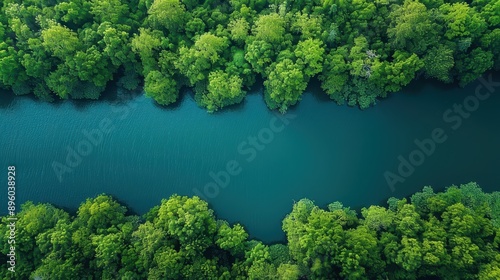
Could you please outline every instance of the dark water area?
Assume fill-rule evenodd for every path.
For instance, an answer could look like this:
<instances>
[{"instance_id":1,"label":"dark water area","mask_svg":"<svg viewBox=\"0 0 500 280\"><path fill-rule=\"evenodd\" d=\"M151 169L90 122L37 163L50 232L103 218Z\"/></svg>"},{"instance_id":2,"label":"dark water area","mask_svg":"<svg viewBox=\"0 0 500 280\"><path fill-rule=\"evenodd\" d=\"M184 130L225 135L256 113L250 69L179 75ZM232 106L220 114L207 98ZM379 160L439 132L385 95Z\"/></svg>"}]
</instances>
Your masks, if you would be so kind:
<instances>
[{"instance_id":1,"label":"dark water area","mask_svg":"<svg viewBox=\"0 0 500 280\"><path fill-rule=\"evenodd\" d=\"M142 214L174 193L191 196L199 195L207 200L219 219L242 223L252 237L269 243L284 240L280 222L298 199L309 198L321 207L338 200L346 206L356 209L373 204L384 204L390 196L405 197L429 185L440 191L445 187L475 181L487 192L500 190L500 110L500 85L489 84L487 74L482 81L477 81L464 88L434 83L427 80L417 80L404 90L378 102L376 106L363 111L353 107L339 106L325 96L316 82L309 86L300 103L282 117L265 106L261 87L256 87L241 104L212 115L196 105L191 94L185 92L179 102L169 107L158 106L140 93L129 93L111 87L100 101L65 101L46 103L27 97L15 97L10 93L0 92L0 187L0 215L7 213L7 166L16 165L17 201L48 202L73 212L87 198L103 193L110 194L136 214ZM500 74L494 73L491 80L500 82Z\"/></svg>"}]
</instances>

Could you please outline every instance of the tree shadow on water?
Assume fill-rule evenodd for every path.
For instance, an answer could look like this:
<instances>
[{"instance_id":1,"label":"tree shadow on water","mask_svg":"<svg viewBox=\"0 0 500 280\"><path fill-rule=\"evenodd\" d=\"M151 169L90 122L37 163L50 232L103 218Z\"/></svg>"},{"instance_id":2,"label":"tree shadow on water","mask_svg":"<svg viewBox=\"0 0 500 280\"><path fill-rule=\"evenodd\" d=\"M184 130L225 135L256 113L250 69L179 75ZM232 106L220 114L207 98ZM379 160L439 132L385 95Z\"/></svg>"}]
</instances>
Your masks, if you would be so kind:
<instances>
[{"instance_id":1,"label":"tree shadow on water","mask_svg":"<svg viewBox=\"0 0 500 280\"><path fill-rule=\"evenodd\" d=\"M153 99L148 97L146 100L152 104L155 107L162 110L171 111L178 111L186 100L194 102L194 94L190 89L186 88L181 88L177 100L173 103L166 105L162 105L158 103Z\"/></svg>"},{"instance_id":2,"label":"tree shadow on water","mask_svg":"<svg viewBox=\"0 0 500 280\"><path fill-rule=\"evenodd\" d=\"M334 102L328 95L321 87L321 82L316 78L312 78L314 79L311 79L304 93L305 94L311 94L314 98L317 101L326 103L327 102Z\"/></svg>"},{"instance_id":3,"label":"tree shadow on water","mask_svg":"<svg viewBox=\"0 0 500 280\"><path fill-rule=\"evenodd\" d=\"M6 91L4 90L0 90L0 109L2 109L11 108L15 103L16 96L11 92Z\"/></svg>"},{"instance_id":4,"label":"tree shadow on water","mask_svg":"<svg viewBox=\"0 0 500 280\"><path fill-rule=\"evenodd\" d=\"M151 99L154 106L160 109L170 111L175 111L181 108L182 105L186 102L191 102L197 107L201 110L205 111L209 115L221 115L227 113L241 112L247 105L248 102L247 97L251 95L262 94L263 90L262 87L262 83L256 82L250 89L246 89L246 94L242 101L238 103L232 105L226 106L210 114L206 109L199 105L196 99L195 93L193 89L189 87L184 87L180 90L178 99L174 103L167 105L161 105ZM261 99L264 99L263 94Z\"/></svg>"},{"instance_id":5,"label":"tree shadow on water","mask_svg":"<svg viewBox=\"0 0 500 280\"><path fill-rule=\"evenodd\" d=\"M10 108L11 109L19 106L19 101L24 100L28 100L33 103L37 105L42 104L48 104L51 106L58 107L63 104L66 100L55 99L51 101L45 100L41 100L32 94L20 95L16 95L11 91L4 90L0 90L0 109L6 109Z\"/></svg>"},{"instance_id":6,"label":"tree shadow on water","mask_svg":"<svg viewBox=\"0 0 500 280\"><path fill-rule=\"evenodd\" d=\"M137 89L133 90L128 90L123 88L119 86L115 83L109 83L104 90L100 95L98 99L73 99L67 100L76 110L80 111L84 111L93 106L99 104L105 103L112 106L120 103L125 104L129 102L132 102L143 95L143 91L142 87L138 87Z\"/></svg>"}]
</instances>

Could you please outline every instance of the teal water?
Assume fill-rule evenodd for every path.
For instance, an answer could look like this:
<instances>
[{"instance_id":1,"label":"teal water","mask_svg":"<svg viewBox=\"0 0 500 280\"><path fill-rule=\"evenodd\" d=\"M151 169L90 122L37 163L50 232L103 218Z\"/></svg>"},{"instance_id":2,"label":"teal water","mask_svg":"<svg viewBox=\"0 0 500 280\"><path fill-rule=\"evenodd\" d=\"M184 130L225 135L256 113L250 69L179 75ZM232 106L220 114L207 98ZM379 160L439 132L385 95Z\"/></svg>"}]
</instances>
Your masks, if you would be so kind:
<instances>
[{"instance_id":1,"label":"teal water","mask_svg":"<svg viewBox=\"0 0 500 280\"><path fill-rule=\"evenodd\" d=\"M499 190L500 142L500 96L494 92L483 102L473 95L479 85L482 96L489 90L478 81L463 89L450 86L436 85L427 81L416 81L401 93L394 94L365 111L346 106L339 106L325 98L317 84L309 87L301 102L290 111L284 123L265 107L260 87L248 95L244 103L217 114L209 114L195 104L190 94L185 94L178 104L165 108L158 106L140 94L130 94L111 88L101 101L69 101L52 104L40 102L28 97L16 97L4 92L0 101L0 185L5 186L1 196L1 214L6 214L7 165L15 165L17 172L17 201L49 202L73 212L85 198L104 193L112 195L135 213L142 214L174 193L191 196L199 193L206 198L219 218L242 223L253 237L269 242L282 240L281 221L291 209L293 202L305 197L312 199L322 207L335 200L356 209L369 205L383 203L391 196L404 197L429 184L438 190L450 185L477 181L485 191ZM407 159L417 147L414 141L432 137L434 129L442 129L441 139L448 137L443 143L435 143L435 151L424 156L422 164L414 169L411 175L389 186L384 175L387 171L399 176L400 155ZM442 114L465 101L469 102L470 116L451 112L445 120ZM222 187L216 187L210 172L219 173ZM258 145L253 147L250 142L252 136L257 136ZM414 152L414 160L421 161L418 152ZM493 80L500 81L497 73ZM488 89L499 91L498 86Z\"/></svg>"}]
</instances>

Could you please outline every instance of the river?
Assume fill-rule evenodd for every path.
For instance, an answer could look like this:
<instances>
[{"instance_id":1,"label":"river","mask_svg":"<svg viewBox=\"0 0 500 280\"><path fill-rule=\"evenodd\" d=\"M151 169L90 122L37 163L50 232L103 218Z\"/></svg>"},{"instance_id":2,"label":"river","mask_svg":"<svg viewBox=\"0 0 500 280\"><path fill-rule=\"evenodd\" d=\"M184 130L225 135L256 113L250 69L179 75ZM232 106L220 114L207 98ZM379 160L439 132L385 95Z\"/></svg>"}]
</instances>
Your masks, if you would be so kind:
<instances>
[{"instance_id":1,"label":"river","mask_svg":"<svg viewBox=\"0 0 500 280\"><path fill-rule=\"evenodd\" d=\"M184 93L177 104L164 108L139 93L126 93L111 87L100 101L69 101L46 103L27 97L15 97L10 93L0 92L0 167L0 183L7 194L7 166L16 165L17 201L47 202L73 212L86 198L103 193L110 194L136 214L142 214L174 193L191 196L200 195L208 201L218 218L243 224L252 237L269 243L284 240L280 222L291 209L294 201L307 197L323 207L334 201L341 201L344 205L358 210L363 206L385 203L390 196L402 197L410 195L428 184L438 190L450 185L477 181L485 191L499 190L500 180L500 98L497 86L488 85L488 75L481 81L475 81L463 89L422 80L415 81L405 90L379 102L376 106L363 111L353 107L339 106L324 96L316 82L309 86L300 103L283 116L267 110L262 95L262 87L256 86L243 103L212 115L197 106L190 93ZM7 199L2 194L0 203L2 216L6 213ZM500 75L495 73L492 79L500 82Z\"/></svg>"}]
</instances>

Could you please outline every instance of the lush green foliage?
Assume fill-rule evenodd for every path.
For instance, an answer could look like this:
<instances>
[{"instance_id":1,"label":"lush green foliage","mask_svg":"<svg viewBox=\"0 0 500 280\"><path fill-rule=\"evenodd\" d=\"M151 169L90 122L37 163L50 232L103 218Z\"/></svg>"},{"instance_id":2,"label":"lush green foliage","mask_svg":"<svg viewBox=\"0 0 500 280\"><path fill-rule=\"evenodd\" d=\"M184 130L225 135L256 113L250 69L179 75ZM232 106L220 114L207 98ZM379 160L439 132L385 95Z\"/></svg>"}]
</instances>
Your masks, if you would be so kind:
<instances>
[{"instance_id":1,"label":"lush green foliage","mask_svg":"<svg viewBox=\"0 0 500 280\"><path fill-rule=\"evenodd\" d=\"M433 275L442 279L497 279L500 274L500 192L485 194L474 182L458 187L450 187L445 192L435 193L430 186L411 196L411 200L390 198L387 207L373 206L361 209L360 215L336 201L323 210L306 198L294 204L291 212L283 221L283 229L287 236L287 244L267 245L250 239L241 224L231 225L215 218L207 203L197 197L189 198L175 195L153 208L142 217L127 215L126 209L108 196L102 195L81 204L75 217L50 205L26 203L17 215L16 252L16 274L9 273L5 254L9 253L7 217L2 217L0 244L1 256L0 275L2 279L108 279L369 279L416 279Z\"/></svg>"},{"instance_id":2,"label":"lush green foliage","mask_svg":"<svg viewBox=\"0 0 500 280\"><path fill-rule=\"evenodd\" d=\"M174 104L182 87L193 87L198 104L211 112L242 101L259 74L264 79L265 99L270 108L283 112L298 102L312 77L318 77L326 93L337 102L366 108L389 93L398 91L417 77L433 78L447 83L457 81L462 86L472 81L489 69L500 69L500 0L478 0L463 2L447 0L342 0L287 1L241 0L222 1L168 0L59 0L49 1L1 0L0 5L0 87L10 89L18 95L32 93L41 99L50 101L56 98L98 98L108 82L115 80L126 89L135 89L143 81L146 94L162 105Z\"/></svg>"}]
</instances>

